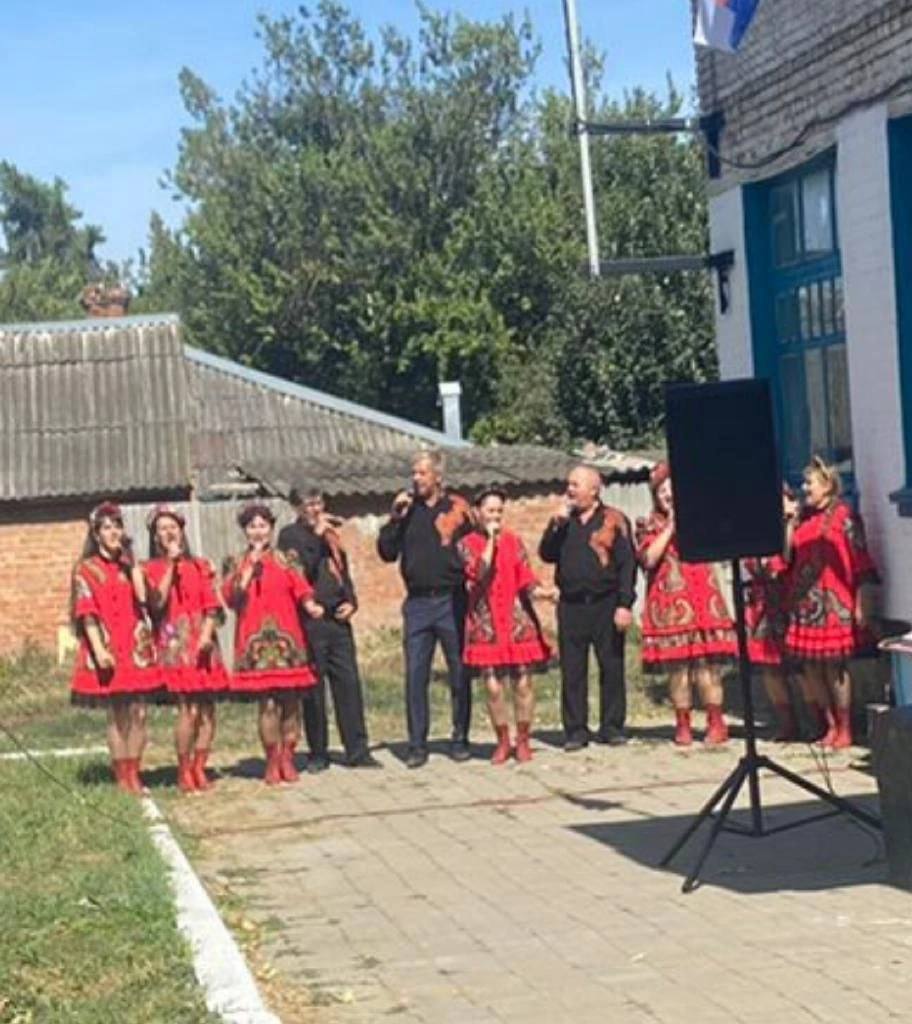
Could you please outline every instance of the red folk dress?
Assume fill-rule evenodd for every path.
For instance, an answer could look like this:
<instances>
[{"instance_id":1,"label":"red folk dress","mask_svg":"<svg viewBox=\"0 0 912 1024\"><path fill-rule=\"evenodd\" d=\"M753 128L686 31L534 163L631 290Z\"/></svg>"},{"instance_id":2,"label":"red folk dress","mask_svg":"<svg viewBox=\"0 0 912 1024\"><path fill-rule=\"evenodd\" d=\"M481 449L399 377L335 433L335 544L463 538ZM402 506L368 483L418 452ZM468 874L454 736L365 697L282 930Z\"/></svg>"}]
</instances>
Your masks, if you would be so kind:
<instances>
[{"instance_id":1,"label":"red folk dress","mask_svg":"<svg viewBox=\"0 0 912 1024\"><path fill-rule=\"evenodd\" d=\"M80 562L73 575L74 615L78 628L79 644L71 687L71 702L78 705L101 706L114 701L142 700L154 696L163 686L150 627L136 599L128 567L121 561L112 561L96 555ZM95 619L104 642L116 662L113 670L98 670L84 626L87 618Z\"/></svg>"},{"instance_id":2,"label":"red folk dress","mask_svg":"<svg viewBox=\"0 0 912 1024\"><path fill-rule=\"evenodd\" d=\"M814 661L841 660L855 655L872 645L873 639L867 630L856 625L854 613L860 585L878 581L878 574L867 548L862 521L845 502L838 501L825 510L809 510L804 513L794 533L792 563L789 578L788 602L790 614L785 639L786 652L798 659Z\"/></svg>"},{"instance_id":3,"label":"red folk dress","mask_svg":"<svg viewBox=\"0 0 912 1024\"><path fill-rule=\"evenodd\" d=\"M210 562L203 558L182 557L176 562L166 605L155 623L154 633L158 658L168 697L210 699L228 690L228 679L216 638L211 649L203 654L198 650L205 619L209 616L217 617L223 611L215 590L215 572ZM168 569L169 559L157 558L144 563L143 570L149 587L158 589Z\"/></svg>"},{"instance_id":4,"label":"red folk dress","mask_svg":"<svg viewBox=\"0 0 912 1024\"><path fill-rule=\"evenodd\" d=\"M737 642L734 626L710 564L682 562L673 535L663 556L656 566L646 570L647 588L641 621L642 643L642 659L645 667L660 670L700 661L726 659L737 656ZM645 567L645 553L665 527L665 518L656 512L637 523L637 556Z\"/></svg>"},{"instance_id":5,"label":"red folk dress","mask_svg":"<svg viewBox=\"0 0 912 1024\"><path fill-rule=\"evenodd\" d=\"M782 664L784 655L784 641L788 618L786 607L787 563L780 555L766 558L748 559L743 563L748 577L748 583L745 593L745 621L747 632L748 657L751 664L762 666L778 666Z\"/></svg>"},{"instance_id":6,"label":"red folk dress","mask_svg":"<svg viewBox=\"0 0 912 1024\"><path fill-rule=\"evenodd\" d=\"M527 552L520 538L509 530L503 530L497 539L492 567L486 572L482 559L487 543L487 536L475 530L457 543L468 587L468 602L463 660L466 665L477 668L526 667L543 664L551 659L551 650L544 637L528 593L538 582L529 563Z\"/></svg>"},{"instance_id":7,"label":"red folk dress","mask_svg":"<svg viewBox=\"0 0 912 1024\"><path fill-rule=\"evenodd\" d=\"M236 698L256 699L293 694L316 685L317 677L305 632L300 622L299 605L313 595L313 589L301 571L281 552L269 548L260 561L262 572L251 580L245 593L238 593L237 582L245 563L244 557L233 561L224 577L222 593L226 604L236 611L234 671L230 683L230 695Z\"/></svg>"}]
</instances>

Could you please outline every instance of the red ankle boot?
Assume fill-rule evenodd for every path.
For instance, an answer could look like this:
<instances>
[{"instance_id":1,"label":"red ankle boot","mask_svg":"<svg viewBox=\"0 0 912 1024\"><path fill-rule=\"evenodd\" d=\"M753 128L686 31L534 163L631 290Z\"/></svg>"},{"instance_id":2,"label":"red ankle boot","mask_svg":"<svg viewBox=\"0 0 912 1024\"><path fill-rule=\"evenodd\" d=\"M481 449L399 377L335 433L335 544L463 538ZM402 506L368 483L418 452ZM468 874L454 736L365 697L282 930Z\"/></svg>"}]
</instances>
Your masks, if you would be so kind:
<instances>
[{"instance_id":1,"label":"red ankle boot","mask_svg":"<svg viewBox=\"0 0 912 1024\"><path fill-rule=\"evenodd\" d=\"M681 746L690 746L693 741L691 723L691 710L689 709L676 709L675 713L676 717L676 728L674 738L674 744Z\"/></svg>"},{"instance_id":2,"label":"red ankle boot","mask_svg":"<svg viewBox=\"0 0 912 1024\"><path fill-rule=\"evenodd\" d=\"M190 755L178 755L177 785L179 790L186 793L197 791L197 786Z\"/></svg>"},{"instance_id":3,"label":"red ankle boot","mask_svg":"<svg viewBox=\"0 0 912 1024\"><path fill-rule=\"evenodd\" d=\"M212 783L209 779L206 772L206 766L210 750L197 748L194 754L192 764L192 774L197 789L202 790L206 790L212 788Z\"/></svg>"},{"instance_id":4,"label":"red ankle boot","mask_svg":"<svg viewBox=\"0 0 912 1024\"><path fill-rule=\"evenodd\" d=\"M276 744L270 744L265 747L266 757L266 764L264 778L264 782L268 785L278 785L282 780L280 764L280 747Z\"/></svg>"},{"instance_id":5,"label":"red ankle boot","mask_svg":"<svg viewBox=\"0 0 912 1024\"><path fill-rule=\"evenodd\" d=\"M124 760L124 764L123 773L128 791L136 795L142 795L148 792L144 786L139 771L140 758L129 758Z\"/></svg>"},{"instance_id":6,"label":"red ankle boot","mask_svg":"<svg viewBox=\"0 0 912 1024\"><path fill-rule=\"evenodd\" d=\"M837 708L835 713L836 733L832 745L832 749L844 749L852 746L851 713L850 709L846 708Z\"/></svg>"},{"instance_id":7,"label":"red ankle boot","mask_svg":"<svg viewBox=\"0 0 912 1024\"><path fill-rule=\"evenodd\" d=\"M282 745L279 757L279 764L281 780L290 783L298 781L299 775L295 765L295 756L296 742L292 741Z\"/></svg>"},{"instance_id":8,"label":"red ankle boot","mask_svg":"<svg viewBox=\"0 0 912 1024\"><path fill-rule=\"evenodd\" d=\"M525 763L531 760L533 755L530 743L530 735L531 723L527 722L517 722L517 729L515 755L517 762Z\"/></svg>"},{"instance_id":9,"label":"red ankle boot","mask_svg":"<svg viewBox=\"0 0 912 1024\"><path fill-rule=\"evenodd\" d=\"M798 738L798 729L793 709L791 704L774 704L774 710L777 721L777 728L773 738L774 742L795 742Z\"/></svg>"},{"instance_id":10,"label":"red ankle boot","mask_svg":"<svg viewBox=\"0 0 912 1024\"><path fill-rule=\"evenodd\" d=\"M129 781L127 771L127 763L126 759L112 759L111 766L117 788L124 792L132 792Z\"/></svg>"},{"instance_id":11,"label":"red ankle boot","mask_svg":"<svg viewBox=\"0 0 912 1024\"><path fill-rule=\"evenodd\" d=\"M708 745L721 745L727 743L729 736L728 726L723 716L721 706L708 704L706 708L707 731L703 742Z\"/></svg>"},{"instance_id":12,"label":"red ankle boot","mask_svg":"<svg viewBox=\"0 0 912 1024\"><path fill-rule=\"evenodd\" d=\"M495 726L495 730L498 742L491 759L492 765L503 765L509 758L511 753L511 749L508 724L500 726Z\"/></svg>"}]
</instances>

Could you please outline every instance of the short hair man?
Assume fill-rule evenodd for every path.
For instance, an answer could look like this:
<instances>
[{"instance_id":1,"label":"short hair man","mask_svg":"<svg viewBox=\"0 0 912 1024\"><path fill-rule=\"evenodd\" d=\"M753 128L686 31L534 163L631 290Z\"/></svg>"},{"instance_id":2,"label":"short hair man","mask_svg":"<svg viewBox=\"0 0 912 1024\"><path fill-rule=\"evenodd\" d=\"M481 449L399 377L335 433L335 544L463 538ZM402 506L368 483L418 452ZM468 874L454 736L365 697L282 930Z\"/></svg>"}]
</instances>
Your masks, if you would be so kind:
<instances>
[{"instance_id":1,"label":"short hair man","mask_svg":"<svg viewBox=\"0 0 912 1024\"><path fill-rule=\"evenodd\" d=\"M406 765L416 769L426 764L429 723L428 693L433 652L439 642L446 658L452 709L451 757L460 762L470 757L468 736L471 714L471 691L469 677L462 664L462 645L466 603L463 570L456 542L471 528L470 506L464 499L447 491L444 485L444 458L439 451L418 451L412 461L412 489L395 495L389 520L381 529L378 540L378 553L385 562L399 561L408 596L403 606L407 720L409 748Z\"/></svg>"},{"instance_id":2,"label":"short hair man","mask_svg":"<svg viewBox=\"0 0 912 1024\"><path fill-rule=\"evenodd\" d=\"M600 722L597 740L614 745L626 742L624 727L626 715L626 694L624 672L624 636L632 621L632 607L635 597L636 565L629 522L622 513L601 503L601 475L593 468L580 464L569 473L563 510L549 521L538 548L542 560L556 565L556 582L560 592L557 614L562 686L562 715L565 734L565 750L571 752L585 748L590 738L588 723L588 659L590 646L594 649L599 668L600 700Z\"/></svg>"}]
</instances>

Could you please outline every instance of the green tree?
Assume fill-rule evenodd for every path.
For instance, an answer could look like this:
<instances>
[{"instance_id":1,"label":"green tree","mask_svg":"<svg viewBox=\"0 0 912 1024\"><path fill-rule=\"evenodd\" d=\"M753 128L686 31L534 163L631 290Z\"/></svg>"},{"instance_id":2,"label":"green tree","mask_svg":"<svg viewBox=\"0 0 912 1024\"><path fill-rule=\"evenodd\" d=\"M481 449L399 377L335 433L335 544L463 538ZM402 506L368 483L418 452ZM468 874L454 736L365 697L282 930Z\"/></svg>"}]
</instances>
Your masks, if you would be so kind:
<instances>
[{"instance_id":1,"label":"green tree","mask_svg":"<svg viewBox=\"0 0 912 1024\"><path fill-rule=\"evenodd\" d=\"M264 63L228 104L191 71L181 72L181 96L194 124L184 132L168 187L189 206L184 223L174 232L153 218L149 257L141 267L138 309L179 311L194 343L257 367L426 422L436 420L437 381L457 377L463 381L466 421L478 439L565 442L584 436L623 445L649 437L659 425L662 374L700 379L713 372L708 282L697 278L589 283L582 274L585 258L576 139L570 134L571 109L566 96L531 91L538 47L528 19L476 22L419 8L420 26L415 40L388 28L374 41L337 0L321 0L315 12L260 21ZM605 256L703 251L707 241L700 152L694 145L667 139L625 139L595 143L594 168ZM589 57L595 116L641 117L675 113L682 103L672 88L666 100L635 91L620 105L601 95L598 57Z\"/></svg>"},{"instance_id":2,"label":"green tree","mask_svg":"<svg viewBox=\"0 0 912 1024\"><path fill-rule=\"evenodd\" d=\"M101 229L94 225L80 226L81 213L66 200L67 186L58 178L48 185L7 162L0 162L0 232L2 239L0 250L0 321L58 318L83 315L78 299L82 287L103 272L95 257L95 247L105 241Z\"/></svg>"}]
</instances>

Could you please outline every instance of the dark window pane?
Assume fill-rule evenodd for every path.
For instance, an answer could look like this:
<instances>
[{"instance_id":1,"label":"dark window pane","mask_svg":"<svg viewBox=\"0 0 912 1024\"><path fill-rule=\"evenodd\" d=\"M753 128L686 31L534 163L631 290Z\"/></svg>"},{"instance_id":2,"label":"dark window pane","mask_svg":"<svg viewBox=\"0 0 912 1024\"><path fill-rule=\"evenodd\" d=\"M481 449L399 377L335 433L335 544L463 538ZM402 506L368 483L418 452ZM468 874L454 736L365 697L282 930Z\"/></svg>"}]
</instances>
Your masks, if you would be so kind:
<instances>
[{"instance_id":1,"label":"dark window pane","mask_svg":"<svg viewBox=\"0 0 912 1024\"><path fill-rule=\"evenodd\" d=\"M805 395L802 358L800 355L782 357L780 364L780 379L783 408L784 469L788 476L799 476L807 460L807 447L805 426L807 405Z\"/></svg>"},{"instance_id":2,"label":"dark window pane","mask_svg":"<svg viewBox=\"0 0 912 1024\"><path fill-rule=\"evenodd\" d=\"M840 276L834 280L834 316L836 333L845 333L844 305L844 291L842 278Z\"/></svg>"},{"instance_id":3,"label":"dark window pane","mask_svg":"<svg viewBox=\"0 0 912 1024\"><path fill-rule=\"evenodd\" d=\"M799 335L798 330L797 297L795 291L788 291L776 297L776 325L777 337L780 343L785 344L798 340Z\"/></svg>"}]
</instances>

